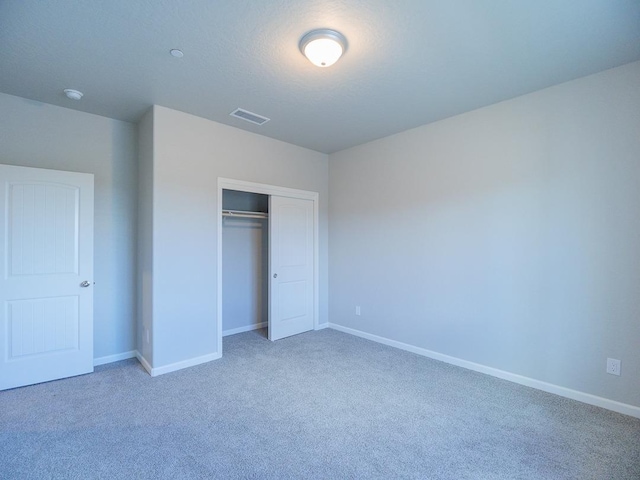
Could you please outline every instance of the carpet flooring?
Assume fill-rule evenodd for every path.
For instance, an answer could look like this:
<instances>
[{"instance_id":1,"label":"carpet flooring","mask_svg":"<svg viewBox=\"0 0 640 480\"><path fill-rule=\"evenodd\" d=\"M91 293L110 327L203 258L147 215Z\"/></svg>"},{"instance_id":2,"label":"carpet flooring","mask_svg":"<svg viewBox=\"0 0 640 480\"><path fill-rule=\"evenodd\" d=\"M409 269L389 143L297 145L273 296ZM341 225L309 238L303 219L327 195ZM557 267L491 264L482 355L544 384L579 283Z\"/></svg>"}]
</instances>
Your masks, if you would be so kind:
<instances>
[{"instance_id":1,"label":"carpet flooring","mask_svg":"<svg viewBox=\"0 0 640 480\"><path fill-rule=\"evenodd\" d=\"M223 359L152 379L134 359L97 367L94 374L0 392L0 478L5 479L407 479L575 479L640 480L640 420L432 360L331 330L312 332L270 343L260 330L225 338Z\"/></svg>"}]
</instances>

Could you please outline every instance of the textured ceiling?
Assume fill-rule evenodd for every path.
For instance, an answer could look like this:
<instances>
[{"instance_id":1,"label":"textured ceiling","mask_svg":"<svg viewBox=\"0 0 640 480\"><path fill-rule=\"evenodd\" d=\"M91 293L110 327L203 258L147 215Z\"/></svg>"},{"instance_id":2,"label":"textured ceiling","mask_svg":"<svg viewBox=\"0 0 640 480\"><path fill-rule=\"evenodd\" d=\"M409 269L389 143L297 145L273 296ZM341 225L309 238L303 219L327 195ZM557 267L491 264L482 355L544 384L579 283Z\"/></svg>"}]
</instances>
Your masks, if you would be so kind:
<instances>
[{"instance_id":1,"label":"textured ceiling","mask_svg":"<svg viewBox=\"0 0 640 480\"><path fill-rule=\"evenodd\" d=\"M158 104L320 151L329 153L536 90L640 59L640 0L542 0L532 1L482 0L349 0L340 1L300 0L111 0L107 1L67 0L0 0L0 92L133 122L152 104ZM298 52L298 41L309 29L330 28L341 31L348 39L349 49L339 62L326 70L315 67ZM228 116L238 106L272 119L264 125L256 126ZM86 95L80 103L64 98L63 88L79 89ZM185 57L177 60L168 54L171 48L182 48Z\"/></svg>"}]
</instances>

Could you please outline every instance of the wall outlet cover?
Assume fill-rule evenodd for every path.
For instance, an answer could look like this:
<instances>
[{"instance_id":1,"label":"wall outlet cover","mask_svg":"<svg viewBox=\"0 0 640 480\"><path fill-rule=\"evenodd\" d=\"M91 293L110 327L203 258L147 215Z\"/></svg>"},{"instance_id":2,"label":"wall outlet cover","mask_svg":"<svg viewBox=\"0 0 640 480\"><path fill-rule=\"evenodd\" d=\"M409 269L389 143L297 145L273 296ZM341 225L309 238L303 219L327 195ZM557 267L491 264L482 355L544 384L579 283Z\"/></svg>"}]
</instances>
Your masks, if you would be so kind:
<instances>
[{"instance_id":1,"label":"wall outlet cover","mask_svg":"<svg viewBox=\"0 0 640 480\"><path fill-rule=\"evenodd\" d=\"M610 374L619 376L620 374L620 360L617 359L607 358L607 365L606 372Z\"/></svg>"}]
</instances>

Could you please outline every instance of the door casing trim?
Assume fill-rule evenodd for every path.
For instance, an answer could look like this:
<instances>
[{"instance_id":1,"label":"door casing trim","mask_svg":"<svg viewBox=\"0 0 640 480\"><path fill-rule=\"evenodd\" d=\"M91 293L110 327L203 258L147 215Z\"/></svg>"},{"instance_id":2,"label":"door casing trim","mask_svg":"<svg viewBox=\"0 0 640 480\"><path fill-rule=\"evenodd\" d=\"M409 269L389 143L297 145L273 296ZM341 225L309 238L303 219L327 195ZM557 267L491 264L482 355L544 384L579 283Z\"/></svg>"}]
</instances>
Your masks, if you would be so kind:
<instances>
[{"instance_id":1,"label":"door casing trim","mask_svg":"<svg viewBox=\"0 0 640 480\"><path fill-rule=\"evenodd\" d=\"M217 353L222 357L222 322L223 318L222 311L222 204L223 190L232 190L253 193L302 199L313 201L313 239L314 243L313 250L313 320L314 330L319 330L319 204L319 194L315 192L265 184L218 177L217 186L217 261L216 265L217 275L217 285L216 300L217 310L216 319Z\"/></svg>"}]
</instances>

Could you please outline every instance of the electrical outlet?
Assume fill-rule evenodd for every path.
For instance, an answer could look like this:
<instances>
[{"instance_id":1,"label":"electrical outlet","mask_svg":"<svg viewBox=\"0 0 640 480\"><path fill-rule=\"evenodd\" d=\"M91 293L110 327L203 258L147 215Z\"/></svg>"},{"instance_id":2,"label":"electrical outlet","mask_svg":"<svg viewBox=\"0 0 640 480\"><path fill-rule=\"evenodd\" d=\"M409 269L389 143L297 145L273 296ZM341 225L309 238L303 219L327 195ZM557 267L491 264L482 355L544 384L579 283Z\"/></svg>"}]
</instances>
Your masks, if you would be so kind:
<instances>
[{"instance_id":1,"label":"electrical outlet","mask_svg":"<svg viewBox=\"0 0 640 480\"><path fill-rule=\"evenodd\" d=\"M356 316L360 316L361 314L361 308L360 306L356 306L355 309L355 314Z\"/></svg>"},{"instance_id":2,"label":"electrical outlet","mask_svg":"<svg viewBox=\"0 0 640 480\"><path fill-rule=\"evenodd\" d=\"M620 360L617 359L607 358L607 365L606 372L610 374L619 376L620 374Z\"/></svg>"},{"instance_id":3,"label":"electrical outlet","mask_svg":"<svg viewBox=\"0 0 640 480\"><path fill-rule=\"evenodd\" d=\"M150 342L150 338L149 329L147 328L145 328L146 336L146 342L148 343Z\"/></svg>"}]
</instances>

